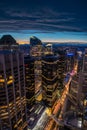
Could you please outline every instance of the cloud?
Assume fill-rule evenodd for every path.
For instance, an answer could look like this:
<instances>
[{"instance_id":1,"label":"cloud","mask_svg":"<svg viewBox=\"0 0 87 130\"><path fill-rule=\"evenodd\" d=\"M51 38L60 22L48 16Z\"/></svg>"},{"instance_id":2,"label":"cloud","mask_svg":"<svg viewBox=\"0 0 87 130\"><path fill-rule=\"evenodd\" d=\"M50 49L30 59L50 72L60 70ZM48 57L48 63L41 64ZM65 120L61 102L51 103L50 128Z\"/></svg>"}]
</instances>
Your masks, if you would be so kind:
<instances>
[{"instance_id":1,"label":"cloud","mask_svg":"<svg viewBox=\"0 0 87 130\"><path fill-rule=\"evenodd\" d=\"M16 17L21 18L25 17L23 18L51 18L49 19L54 18L56 18L63 17L63 18L68 16L71 15L71 14L63 12L58 12L48 8L36 9L29 10L25 9L17 8L16 10L12 8L13 9L7 9L6 8L5 13L11 17Z\"/></svg>"},{"instance_id":2,"label":"cloud","mask_svg":"<svg viewBox=\"0 0 87 130\"><path fill-rule=\"evenodd\" d=\"M58 30L63 31L80 31L81 33L82 29L82 28L75 27L63 25L52 24L46 23L43 22L43 23L26 20L11 20L9 21L0 21L0 30L4 30L3 31L7 30L8 32L8 30L11 31L13 30L14 31L29 30L36 30L41 31L46 33L47 32L51 32L60 31Z\"/></svg>"},{"instance_id":3,"label":"cloud","mask_svg":"<svg viewBox=\"0 0 87 130\"><path fill-rule=\"evenodd\" d=\"M0 19L0 32L9 31L18 32L22 32L23 34L23 30L38 30L34 32L36 33L37 32L44 32L46 33L60 31L68 31L83 32L87 32L87 28L83 28L85 27L81 25L80 27L77 23L77 21L78 21L76 17L75 18L75 14L67 12L62 12L54 11L53 9L47 8L44 9L44 8L36 10L30 10L26 9L24 10L20 8L14 9L15 8L12 8L4 10L4 13L1 14L3 14L1 18L0 16L1 21Z\"/></svg>"}]
</instances>

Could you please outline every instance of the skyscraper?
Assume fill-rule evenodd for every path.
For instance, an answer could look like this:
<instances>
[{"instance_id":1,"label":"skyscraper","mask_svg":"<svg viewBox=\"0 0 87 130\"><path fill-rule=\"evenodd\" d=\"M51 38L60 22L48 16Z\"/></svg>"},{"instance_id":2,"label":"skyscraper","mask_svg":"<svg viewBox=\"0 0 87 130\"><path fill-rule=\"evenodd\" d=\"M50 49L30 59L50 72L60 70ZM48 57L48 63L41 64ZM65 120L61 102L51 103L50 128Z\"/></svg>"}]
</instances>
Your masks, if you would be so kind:
<instances>
[{"instance_id":1,"label":"skyscraper","mask_svg":"<svg viewBox=\"0 0 87 130\"><path fill-rule=\"evenodd\" d=\"M43 95L43 99L45 103L48 107L52 107L56 99L56 92L58 85L58 77L57 73L58 67L58 57L53 55L47 55L43 57L42 58L42 83Z\"/></svg>"},{"instance_id":2,"label":"skyscraper","mask_svg":"<svg viewBox=\"0 0 87 130\"><path fill-rule=\"evenodd\" d=\"M73 70L75 63L75 54L73 52L69 52L66 54L67 66L67 72L71 72Z\"/></svg>"},{"instance_id":3,"label":"skyscraper","mask_svg":"<svg viewBox=\"0 0 87 130\"><path fill-rule=\"evenodd\" d=\"M0 40L0 50L18 50L19 48L19 46L15 39L10 35L3 35L1 39Z\"/></svg>"},{"instance_id":4,"label":"skyscraper","mask_svg":"<svg viewBox=\"0 0 87 130\"><path fill-rule=\"evenodd\" d=\"M80 86L79 93L79 101L83 106L83 100L84 98L87 94L87 86L86 88L87 84L87 49L85 49L85 54L84 52L82 63L83 61L82 66L82 70L80 70L79 75L79 88Z\"/></svg>"},{"instance_id":5,"label":"skyscraper","mask_svg":"<svg viewBox=\"0 0 87 130\"><path fill-rule=\"evenodd\" d=\"M51 43L46 43L44 46L44 48L43 55L52 54L53 54L53 47L52 43L50 44Z\"/></svg>"},{"instance_id":6,"label":"skyscraper","mask_svg":"<svg viewBox=\"0 0 87 130\"><path fill-rule=\"evenodd\" d=\"M65 108L64 113L68 112L66 111L70 112L68 111L73 110L73 113L75 110L76 114L76 117L74 119L76 118L81 121L81 126L79 126L83 129L87 129L87 49L85 49L85 52L84 52L82 57L80 57L82 58L77 60L81 60L81 64L80 65L82 66L77 66L80 68L78 69L77 67L77 74L72 77L72 80L69 88L69 92L67 96L65 104ZM70 116L69 114L67 117ZM77 124L76 128L78 126Z\"/></svg>"},{"instance_id":7,"label":"skyscraper","mask_svg":"<svg viewBox=\"0 0 87 130\"><path fill-rule=\"evenodd\" d=\"M80 108L78 105L79 105L78 99L79 97L78 98L79 94L79 75L77 74L73 76L69 87L69 91L66 97L66 101L65 99L66 103L65 104L65 108L64 112L73 110L74 111L81 109ZM66 104L67 104L67 105L66 106ZM78 108L79 108L79 109L78 109Z\"/></svg>"},{"instance_id":8,"label":"skyscraper","mask_svg":"<svg viewBox=\"0 0 87 130\"><path fill-rule=\"evenodd\" d=\"M58 88L59 86L60 90L64 88L64 83L63 85L65 75L64 77L64 75L66 72L66 62L65 51L60 49L58 51L59 56L58 67L58 85L59 83Z\"/></svg>"},{"instance_id":9,"label":"skyscraper","mask_svg":"<svg viewBox=\"0 0 87 130\"><path fill-rule=\"evenodd\" d=\"M41 40L34 36L30 37L30 56L36 57L40 58L41 57L42 49L42 44Z\"/></svg>"},{"instance_id":10,"label":"skyscraper","mask_svg":"<svg viewBox=\"0 0 87 130\"><path fill-rule=\"evenodd\" d=\"M30 105L33 105L35 101L35 81L34 68L34 58L29 56L30 55L28 55L24 57L25 69L25 79L26 93L26 99L27 103L26 101L27 105L27 109L28 109L32 106Z\"/></svg>"},{"instance_id":11,"label":"skyscraper","mask_svg":"<svg viewBox=\"0 0 87 130\"><path fill-rule=\"evenodd\" d=\"M34 36L30 37L30 56L34 58L35 62L34 61L34 66L35 80L35 93L36 93L40 90L41 84L41 79L42 81L41 77L42 69L41 68L41 64L42 50L42 44L41 40Z\"/></svg>"},{"instance_id":12,"label":"skyscraper","mask_svg":"<svg viewBox=\"0 0 87 130\"><path fill-rule=\"evenodd\" d=\"M18 45L13 37L9 35L4 35L0 40L0 129L3 130L25 130L27 129L26 116L26 107L25 92L25 88L24 71L24 62L23 55L18 49Z\"/></svg>"},{"instance_id":13,"label":"skyscraper","mask_svg":"<svg viewBox=\"0 0 87 130\"><path fill-rule=\"evenodd\" d=\"M87 127L87 48L85 48L85 53L83 54L83 58L82 71L79 72L79 89L80 87L79 92L79 101L81 105L83 108L83 121L84 127Z\"/></svg>"}]
</instances>

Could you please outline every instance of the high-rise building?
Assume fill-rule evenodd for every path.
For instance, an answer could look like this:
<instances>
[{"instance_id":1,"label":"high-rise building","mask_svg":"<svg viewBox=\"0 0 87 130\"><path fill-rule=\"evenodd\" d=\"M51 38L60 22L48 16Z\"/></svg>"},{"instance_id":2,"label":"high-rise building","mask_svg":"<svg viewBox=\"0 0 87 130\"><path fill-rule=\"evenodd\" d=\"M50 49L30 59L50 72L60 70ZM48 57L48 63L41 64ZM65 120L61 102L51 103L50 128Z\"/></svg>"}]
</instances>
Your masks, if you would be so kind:
<instances>
[{"instance_id":1,"label":"high-rise building","mask_svg":"<svg viewBox=\"0 0 87 130\"><path fill-rule=\"evenodd\" d=\"M41 78L42 69L41 68L41 64L42 50L42 44L41 40L34 36L30 37L30 56L31 56L35 59L34 66L35 70L34 68L35 74L35 93L36 93L40 90L41 84L42 79Z\"/></svg>"},{"instance_id":2,"label":"high-rise building","mask_svg":"<svg viewBox=\"0 0 87 130\"><path fill-rule=\"evenodd\" d=\"M58 73L57 75L58 67L58 57L53 55L44 55L46 56L42 57L42 82L43 96L43 100L48 107L52 107L56 99L56 95L57 97L56 92L58 85Z\"/></svg>"},{"instance_id":3,"label":"high-rise building","mask_svg":"<svg viewBox=\"0 0 87 130\"><path fill-rule=\"evenodd\" d=\"M58 85L59 83L58 88L59 86L60 90L64 88L64 84L63 84L65 76L66 70L66 60L65 51L63 50L58 50L59 57L58 68Z\"/></svg>"},{"instance_id":4,"label":"high-rise building","mask_svg":"<svg viewBox=\"0 0 87 130\"><path fill-rule=\"evenodd\" d=\"M75 76L73 76L69 87L69 91L67 95L67 100L66 98L67 102L66 105L67 103L66 107L66 111L68 111L75 110L73 111L77 110L81 109L80 108L78 99L79 97L79 76L77 73ZM79 108L79 109L78 109L78 108Z\"/></svg>"},{"instance_id":5,"label":"high-rise building","mask_svg":"<svg viewBox=\"0 0 87 130\"><path fill-rule=\"evenodd\" d=\"M83 52L81 51L77 51L77 55L78 59L77 57L78 61L78 65L77 72L78 73L82 71L83 59Z\"/></svg>"},{"instance_id":6,"label":"high-rise building","mask_svg":"<svg viewBox=\"0 0 87 130\"><path fill-rule=\"evenodd\" d=\"M72 110L76 112L77 114L78 115L74 118L78 118L78 121L80 118L81 124L82 129L86 129L87 127L87 49L85 49L85 51L82 57L81 58L81 69L79 65L78 68L79 66L79 72L77 68L77 74L72 77L72 80L70 84L69 91L69 92L66 99L64 110L63 112L66 113L68 111ZM79 58L78 60L80 60ZM69 114L68 116L70 116Z\"/></svg>"},{"instance_id":7,"label":"high-rise building","mask_svg":"<svg viewBox=\"0 0 87 130\"><path fill-rule=\"evenodd\" d=\"M26 116L26 105L25 88L24 71L24 62L23 55L18 49L18 45L12 36L8 35L4 35L0 40L0 130L25 130L27 129Z\"/></svg>"},{"instance_id":8,"label":"high-rise building","mask_svg":"<svg viewBox=\"0 0 87 130\"><path fill-rule=\"evenodd\" d=\"M85 52L83 56L83 60L81 61L83 61L82 66L82 70L80 70L79 75L79 89L80 87L79 92L79 101L83 106L83 100L84 98L87 94L87 86L86 88L87 84L87 49L85 49Z\"/></svg>"},{"instance_id":9,"label":"high-rise building","mask_svg":"<svg viewBox=\"0 0 87 130\"><path fill-rule=\"evenodd\" d=\"M30 37L30 56L36 57L40 58L41 57L42 49L42 44L41 40L34 36Z\"/></svg>"},{"instance_id":10,"label":"high-rise building","mask_svg":"<svg viewBox=\"0 0 87 130\"><path fill-rule=\"evenodd\" d=\"M67 72L71 72L73 70L75 63L75 54L73 52L69 52L66 54L67 66Z\"/></svg>"},{"instance_id":11,"label":"high-rise building","mask_svg":"<svg viewBox=\"0 0 87 130\"><path fill-rule=\"evenodd\" d=\"M43 48L44 52L43 50L43 55L53 54L53 47L52 43L46 43Z\"/></svg>"},{"instance_id":12,"label":"high-rise building","mask_svg":"<svg viewBox=\"0 0 87 130\"><path fill-rule=\"evenodd\" d=\"M69 90L69 94L70 94L77 100L78 100L78 96L79 86L78 82L79 84L79 75L77 74L71 78L73 79L72 80L70 84Z\"/></svg>"},{"instance_id":13,"label":"high-rise building","mask_svg":"<svg viewBox=\"0 0 87 130\"><path fill-rule=\"evenodd\" d=\"M27 105L27 109L28 109L34 104L35 100L35 81L34 68L34 58L29 56L30 55L28 55L24 57L25 69L25 79L26 93L26 99L27 103L26 101Z\"/></svg>"},{"instance_id":14,"label":"high-rise building","mask_svg":"<svg viewBox=\"0 0 87 130\"><path fill-rule=\"evenodd\" d=\"M79 92L79 102L83 108L83 123L86 128L87 126L87 102L86 104L87 100L87 47L85 50L85 53L83 54L83 58L82 71L79 72L79 89L80 87Z\"/></svg>"},{"instance_id":15,"label":"high-rise building","mask_svg":"<svg viewBox=\"0 0 87 130\"><path fill-rule=\"evenodd\" d=\"M12 50L10 51L14 50L18 50L19 48L19 46L15 39L10 35L3 35L1 39L0 40L0 50Z\"/></svg>"}]
</instances>

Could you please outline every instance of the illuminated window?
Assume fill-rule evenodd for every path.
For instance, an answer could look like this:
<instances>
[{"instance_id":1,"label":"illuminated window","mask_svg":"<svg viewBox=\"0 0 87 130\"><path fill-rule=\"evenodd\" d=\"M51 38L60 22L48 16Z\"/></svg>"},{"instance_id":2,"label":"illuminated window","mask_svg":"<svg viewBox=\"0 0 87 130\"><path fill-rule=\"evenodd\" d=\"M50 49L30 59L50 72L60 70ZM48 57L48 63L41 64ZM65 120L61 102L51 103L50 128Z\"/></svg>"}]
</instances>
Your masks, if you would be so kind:
<instances>
[{"instance_id":1,"label":"illuminated window","mask_svg":"<svg viewBox=\"0 0 87 130\"><path fill-rule=\"evenodd\" d=\"M9 79L13 79L13 77L11 76L9 76Z\"/></svg>"},{"instance_id":2,"label":"illuminated window","mask_svg":"<svg viewBox=\"0 0 87 130\"><path fill-rule=\"evenodd\" d=\"M0 79L0 82L5 82L5 80L4 79Z\"/></svg>"},{"instance_id":3,"label":"illuminated window","mask_svg":"<svg viewBox=\"0 0 87 130\"><path fill-rule=\"evenodd\" d=\"M13 80L10 80L6 83L9 84L13 83Z\"/></svg>"}]
</instances>

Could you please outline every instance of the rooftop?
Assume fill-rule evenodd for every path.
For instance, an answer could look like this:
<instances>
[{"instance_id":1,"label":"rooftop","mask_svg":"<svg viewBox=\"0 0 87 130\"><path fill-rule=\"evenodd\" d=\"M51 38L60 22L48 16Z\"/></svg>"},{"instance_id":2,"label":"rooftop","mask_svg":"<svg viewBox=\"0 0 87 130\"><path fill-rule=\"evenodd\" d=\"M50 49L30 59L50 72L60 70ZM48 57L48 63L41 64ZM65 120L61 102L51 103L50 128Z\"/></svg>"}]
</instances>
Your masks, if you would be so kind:
<instances>
[{"instance_id":1,"label":"rooftop","mask_svg":"<svg viewBox=\"0 0 87 130\"><path fill-rule=\"evenodd\" d=\"M3 35L0 40L0 45L17 45L18 44L14 38L10 35Z\"/></svg>"}]
</instances>

